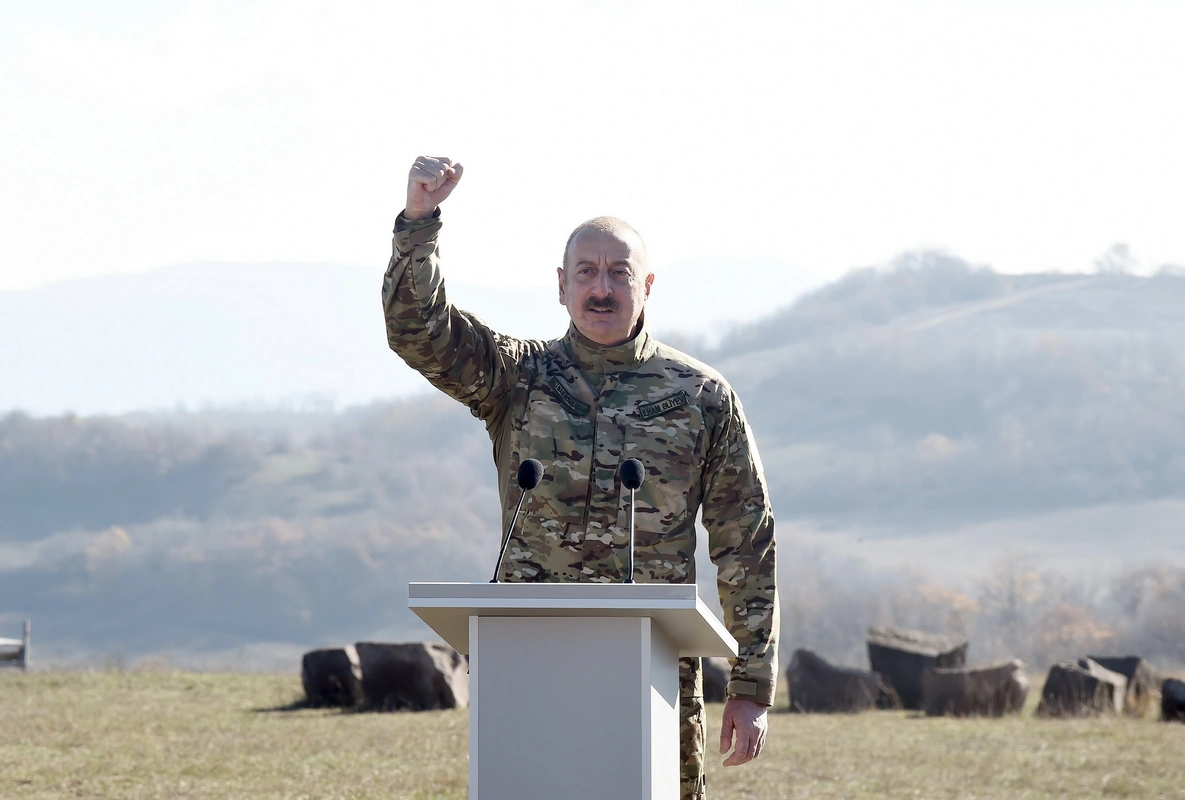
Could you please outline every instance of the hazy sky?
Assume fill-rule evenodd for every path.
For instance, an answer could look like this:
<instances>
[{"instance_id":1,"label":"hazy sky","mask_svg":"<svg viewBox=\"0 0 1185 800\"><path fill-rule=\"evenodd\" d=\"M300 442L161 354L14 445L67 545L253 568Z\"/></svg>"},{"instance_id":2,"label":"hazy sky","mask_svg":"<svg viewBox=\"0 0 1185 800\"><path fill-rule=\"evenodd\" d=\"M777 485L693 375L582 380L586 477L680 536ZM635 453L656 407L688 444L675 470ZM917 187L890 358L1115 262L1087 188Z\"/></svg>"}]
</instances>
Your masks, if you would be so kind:
<instances>
[{"instance_id":1,"label":"hazy sky","mask_svg":"<svg viewBox=\"0 0 1185 800\"><path fill-rule=\"evenodd\" d=\"M715 3L575 2L110 2L4 2L0 36L0 290L197 260L295 260L385 266L392 218L402 205L407 168L417 153L450 155L467 165L464 181L446 207L445 253L450 273L469 281L549 282L567 231L583 218L609 212L629 219L647 236L656 268L696 256L772 257L829 277L919 246L937 246L1004 270L1084 269L1113 242L1126 241L1145 268L1185 261L1185 74L1181 61L1185 3L1124 1Z\"/></svg>"}]
</instances>

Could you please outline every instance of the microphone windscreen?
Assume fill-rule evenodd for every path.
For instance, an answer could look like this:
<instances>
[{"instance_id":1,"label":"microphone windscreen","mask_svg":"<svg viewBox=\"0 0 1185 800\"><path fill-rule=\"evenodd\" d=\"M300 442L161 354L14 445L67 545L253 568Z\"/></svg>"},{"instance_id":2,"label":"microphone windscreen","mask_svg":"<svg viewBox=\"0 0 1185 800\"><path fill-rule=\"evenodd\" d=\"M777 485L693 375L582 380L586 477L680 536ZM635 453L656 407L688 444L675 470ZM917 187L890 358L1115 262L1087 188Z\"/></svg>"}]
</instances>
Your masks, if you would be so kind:
<instances>
[{"instance_id":1,"label":"microphone windscreen","mask_svg":"<svg viewBox=\"0 0 1185 800\"><path fill-rule=\"evenodd\" d=\"M641 461L635 458L629 458L620 466L619 475L623 485L628 489L635 490L640 487L644 479L645 472L644 467Z\"/></svg>"},{"instance_id":2,"label":"microphone windscreen","mask_svg":"<svg viewBox=\"0 0 1185 800\"><path fill-rule=\"evenodd\" d=\"M543 478L543 467L540 461L531 458L522 462L519 467L517 477L519 487L525 491L533 490Z\"/></svg>"}]
</instances>

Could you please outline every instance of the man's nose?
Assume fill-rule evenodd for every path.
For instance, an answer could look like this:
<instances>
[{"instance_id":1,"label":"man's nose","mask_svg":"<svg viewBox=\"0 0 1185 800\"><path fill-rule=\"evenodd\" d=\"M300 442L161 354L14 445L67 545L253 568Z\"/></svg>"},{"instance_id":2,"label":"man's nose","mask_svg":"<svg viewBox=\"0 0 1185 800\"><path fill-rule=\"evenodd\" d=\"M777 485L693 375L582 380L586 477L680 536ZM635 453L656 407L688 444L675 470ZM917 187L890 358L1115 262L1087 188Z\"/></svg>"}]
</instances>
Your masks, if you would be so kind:
<instances>
[{"instance_id":1,"label":"man's nose","mask_svg":"<svg viewBox=\"0 0 1185 800\"><path fill-rule=\"evenodd\" d=\"M609 276L608 271L599 271L593 287L601 297L607 297L611 295L613 288Z\"/></svg>"}]
</instances>

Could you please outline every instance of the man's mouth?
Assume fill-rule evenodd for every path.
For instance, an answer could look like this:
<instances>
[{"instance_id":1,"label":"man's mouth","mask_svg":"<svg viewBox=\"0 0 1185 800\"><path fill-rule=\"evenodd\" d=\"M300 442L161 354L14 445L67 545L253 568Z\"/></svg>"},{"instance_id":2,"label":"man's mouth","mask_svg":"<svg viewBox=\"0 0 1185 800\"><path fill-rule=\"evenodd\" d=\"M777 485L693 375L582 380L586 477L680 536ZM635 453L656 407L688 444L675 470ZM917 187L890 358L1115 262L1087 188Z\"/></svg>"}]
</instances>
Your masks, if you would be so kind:
<instances>
[{"instance_id":1,"label":"man's mouth","mask_svg":"<svg viewBox=\"0 0 1185 800\"><path fill-rule=\"evenodd\" d=\"M611 297L603 298L589 299L584 305L584 310L597 315L611 315L619 309L619 303Z\"/></svg>"}]
</instances>

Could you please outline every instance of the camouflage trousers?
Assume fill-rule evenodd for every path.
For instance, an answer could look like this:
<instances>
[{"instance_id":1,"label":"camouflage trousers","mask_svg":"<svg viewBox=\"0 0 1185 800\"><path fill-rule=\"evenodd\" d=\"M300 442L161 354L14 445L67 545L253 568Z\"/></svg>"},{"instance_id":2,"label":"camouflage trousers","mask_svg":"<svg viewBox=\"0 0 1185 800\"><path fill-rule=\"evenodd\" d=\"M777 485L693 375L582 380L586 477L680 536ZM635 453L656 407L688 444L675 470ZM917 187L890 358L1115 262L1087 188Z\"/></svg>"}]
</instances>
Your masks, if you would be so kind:
<instances>
[{"instance_id":1,"label":"camouflage trousers","mask_svg":"<svg viewBox=\"0 0 1185 800\"><path fill-rule=\"evenodd\" d=\"M681 783L680 800L702 800L706 797L705 780L705 709L703 695L701 662L699 658L681 658L679 662L680 684L680 735Z\"/></svg>"}]
</instances>

